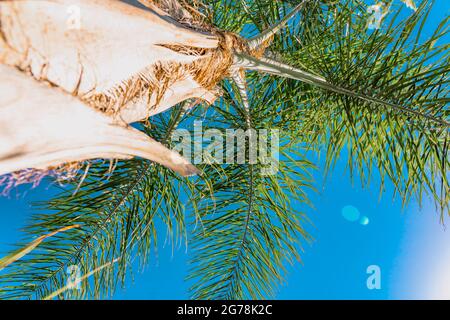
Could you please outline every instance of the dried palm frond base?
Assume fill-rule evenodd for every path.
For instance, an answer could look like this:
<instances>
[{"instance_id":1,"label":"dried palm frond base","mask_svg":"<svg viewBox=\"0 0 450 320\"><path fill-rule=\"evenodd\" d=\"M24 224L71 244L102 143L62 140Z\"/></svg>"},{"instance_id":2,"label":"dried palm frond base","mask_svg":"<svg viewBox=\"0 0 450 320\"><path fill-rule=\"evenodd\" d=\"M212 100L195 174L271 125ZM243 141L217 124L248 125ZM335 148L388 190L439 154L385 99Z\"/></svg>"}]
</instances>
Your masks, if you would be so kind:
<instances>
[{"instance_id":1,"label":"dried palm frond base","mask_svg":"<svg viewBox=\"0 0 450 320\"><path fill-rule=\"evenodd\" d=\"M168 149L145 134L127 125L116 123L113 119L86 105L74 97L67 95L59 89L38 81L11 67L0 65L0 134L0 175L12 173L32 168L44 171L48 171L65 163L81 162L92 159L127 159L131 157L138 156L164 165L183 175L190 175L198 172L196 168L178 154Z\"/></svg>"}]
</instances>

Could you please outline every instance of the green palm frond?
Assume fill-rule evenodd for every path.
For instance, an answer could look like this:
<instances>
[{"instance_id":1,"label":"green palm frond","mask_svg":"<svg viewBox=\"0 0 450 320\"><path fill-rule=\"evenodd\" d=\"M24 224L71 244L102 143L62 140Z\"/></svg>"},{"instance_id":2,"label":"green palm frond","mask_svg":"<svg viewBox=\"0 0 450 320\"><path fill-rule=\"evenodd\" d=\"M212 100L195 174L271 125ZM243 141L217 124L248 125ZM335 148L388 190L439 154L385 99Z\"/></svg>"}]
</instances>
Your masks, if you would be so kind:
<instances>
[{"instance_id":1,"label":"green palm frond","mask_svg":"<svg viewBox=\"0 0 450 320\"><path fill-rule=\"evenodd\" d=\"M192 225L193 235L189 240L192 254L190 274L188 278L194 283L191 288L193 299L257 299L273 297L280 282L282 282L286 271L286 264L300 258L299 252L302 244L311 240L306 230L309 221L304 211L298 208L307 209L310 204L307 194L314 190L311 173L315 166L306 159L299 141L294 138L280 141L280 156L277 174L267 175L263 173L267 165L261 161L255 164L237 165L211 165L204 168L208 183L202 183L198 186L200 190L192 200L195 205L195 214ZM208 121L207 129L223 130L227 123L235 128L248 129L247 122L243 116L247 110L236 97L227 95L221 104L212 109L215 121ZM266 116L257 108L252 108L250 114L251 124L257 124L258 129L277 128L275 119ZM255 100L251 99L250 106L255 107ZM289 136L281 132L282 137Z\"/></svg>"},{"instance_id":2,"label":"green palm frond","mask_svg":"<svg viewBox=\"0 0 450 320\"><path fill-rule=\"evenodd\" d=\"M366 21L349 14L336 21L330 31L322 30L320 41L314 36L310 45L303 44L302 50L296 53L297 58L306 56L314 57L313 62L302 59L304 63L333 83L349 88L357 92L370 92L399 105L409 106L419 113L428 114L448 122L450 112L448 107L450 70L448 44L439 44L448 34L449 18L439 23L433 36L421 43L421 32L431 7L428 2L423 2L416 12L403 22L395 23L395 17L381 30L371 33L363 32ZM348 148L350 170L356 169L364 184L370 183L373 173L377 170L382 179L393 182L396 190L406 205L413 196L421 202L423 194L431 196L443 213L448 212L449 197L448 170L448 127L433 124L426 119L396 112L382 112L372 105L340 95L327 94L317 105L307 111L306 117L311 117L316 120L307 125L304 130L317 132L317 142L326 145L328 163L331 167L344 147ZM318 50L317 41L321 44Z\"/></svg>"},{"instance_id":3,"label":"green palm frond","mask_svg":"<svg viewBox=\"0 0 450 320\"><path fill-rule=\"evenodd\" d=\"M448 172L448 127L420 115L426 115L449 122L449 53L448 36L449 18L439 23L433 35L426 39L421 35L431 8L430 1L423 1L417 11L404 20L399 20L395 12L385 20L380 30L367 30L367 6L361 2L352 0L325 6L313 1L310 8L303 10L297 24L276 37L271 49L278 59L320 77L332 84L359 94L369 95L414 110L416 114L412 115L398 110L380 109L378 105L345 95L326 90L316 90L313 86L291 81L281 80L270 101L285 101L281 114L290 119L300 119L295 128L300 135L309 134L307 141L315 147L325 148L327 162L330 169L342 153L344 147L348 149L348 164L351 171L359 175L364 185L370 183L377 174L382 180L381 192L386 181L393 182L396 190L406 205L412 197L421 202L424 195L431 196L443 214L448 211L449 195ZM297 102L303 96L307 102L299 106ZM279 110L266 102L267 107Z\"/></svg>"},{"instance_id":4,"label":"green palm frond","mask_svg":"<svg viewBox=\"0 0 450 320\"><path fill-rule=\"evenodd\" d=\"M294 208L307 199L303 194L310 186L310 178L302 170L312 165L303 161L293 161L289 165L285 163L281 168L283 175L263 179L258 172L258 166L248 165L245 169L241 167L231 166L217 170L212 169L207 173L216 180L213 186L215 198L198 202L200 221L191 240L191 248L193 256L191 260L192 268L188 279L195 281L191 289L193 299L260 299L273 296L278 285L283 280L286 264L300 258L298 253L302 240L311 240L304 228L307 220L304 213ZM225 180L225 176L233 178Z\"/></svg>"}]
</instances>

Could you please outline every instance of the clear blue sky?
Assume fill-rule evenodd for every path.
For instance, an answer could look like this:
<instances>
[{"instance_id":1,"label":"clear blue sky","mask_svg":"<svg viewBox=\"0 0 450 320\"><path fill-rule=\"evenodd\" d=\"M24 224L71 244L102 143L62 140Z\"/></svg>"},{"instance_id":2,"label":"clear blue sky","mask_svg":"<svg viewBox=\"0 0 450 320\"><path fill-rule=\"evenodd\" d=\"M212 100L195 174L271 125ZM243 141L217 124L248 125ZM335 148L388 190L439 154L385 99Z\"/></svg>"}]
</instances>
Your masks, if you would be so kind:
<instances>
[{"instance_id":1,"label":"clear blue sky","mask_svg":"<svg viewBox=\"0 0 450 320\"><path fill-rule=\"evenodd\" d=\"M414 202L402 211L400 201L392 201L392 187L388 186L387 191L380 202L378 198L378 186L374 184L371 189L362 189L357 181L352 185L342 159L319 193L311 196L316 210L305 208L315 225L309 229L315 238L315 242L306 247L303 256L303 264L297 263L290 268L286 282L280 289L276 299L355 299L450 298L450 234L439 222L439 216L430 203L426 203L421 211ZM114 298L129 299L186 299L188 284L184 280L187 273L189 252L183 248L173 253L170 247L160 247L158 256L143 274L135 273L134 282L129 283L126 290L117 292ZM30 202L47 198L51 192L48 185L43 184L34 190L21 188L19 194L13 192L9 198L0 198L0 253L10 248L6 245L13 243L20 237L19 229L25 225L27 217L31 214ZM445 16L449 14L450 5L448 0L437 0L432 14L429 19L427 33ZM366 285L366 270L369 265L378 265L381 270L381 290L369 290ZM342 214L342 209L347 206L352 206L357 209L361 217L366 217L370 220L367 225L348 221ZM322 177L319 172L316 178L322 182Z\"/></svg>"}]
</instances>

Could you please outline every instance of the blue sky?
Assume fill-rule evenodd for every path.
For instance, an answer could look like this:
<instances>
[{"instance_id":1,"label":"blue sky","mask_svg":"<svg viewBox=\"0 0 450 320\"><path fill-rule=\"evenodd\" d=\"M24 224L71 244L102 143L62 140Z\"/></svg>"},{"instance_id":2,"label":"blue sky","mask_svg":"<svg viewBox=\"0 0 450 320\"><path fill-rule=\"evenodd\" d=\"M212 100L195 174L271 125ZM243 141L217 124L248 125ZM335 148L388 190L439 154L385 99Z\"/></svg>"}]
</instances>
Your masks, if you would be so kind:
<instances>
[{"instance_id":1,"label":"blue sky","mask_svg":"<svg viewBox=\"0 0 450 320\"><path fill-rule=\"evenodd\" d=\"M286 282L280 289L276 299L407 299L450 298L450 249L447 244L450 240L450 234L439 222L439 215L428 202L421 211L414 202L402 211L400 201L392 201L390 196L392 188L388 187L385 198L378 202L378 189L376 185L369 189L362 189L357 182L352 185L345 168L344 161L341 161L318 194L311 196L316 209L306 209L314 224L309 229L316 240L310 245L305 245L302 262L290 267ZM160 247L150 266L142 273L136 273L133 281L129 281L125 290L121 290L114 296L118 299L188 299L188 284L184 281L188 268L189 251L184 247L173 253L170 245L165 248ZM28 203L49 196L48 186L42 185L35 190L21 191L20 195L12 193L10 198L1 198L0 252L6 250L5 244L12 243L21 235L18 229L23 226L32 210ZM366 285L367 275L366 270L369 265L378 265L381 270L381 290L369 290ZM342 209L350 205L357 208L360 215L370 218L367 225L349 221L342 215ZM315 178L321 180L320 171Z\"/></svg>"},{"instance_id":2,"label":"blue sky","mask_svg":"<svg viewBox=\"0 0 450 320\"><path fill-rule=\"evenodd\" d=\"M315 240L311 245L305 245L301 262L290 267L286 282L280 287L276 299L405 299L450 298L450 232L439 223L439 215L430 203L426 202L421 210L414 201L402 210L401 202L392 200L392 186L388 185L383 198L379 201L377 183L368 189L362 189L357 179L352 184L342 159L320 189L320 193L311 196L316 209L304 208L315 225L309 228ZM171 246L166 248L160 247L158 255L144 273L136 273L133 281L129 281L126 290L119 291L114 298L121 299L188 299L188 284L184 279L187 274L189 253L184 247L172 253ZM12 192L9 197L0 198L0 252L5 252L20 236L19 229L24 226L32 210L30 206L31 201L46 199L52 194L51 187L43 183L36 189L23 188ZM427 34L445 16L449 14L448 0L437 0L428 25ZM378 265L381 271L381 290L368 290L366 283L368 276L366 270L369 265ZM363 226L359 221L351 222L342 215L342 209L347 206L351 206L357 209L361 217L368 217L369 224ZM315 177L319 181L324 181L320 170Z\"/></svg>"}]
</instances>

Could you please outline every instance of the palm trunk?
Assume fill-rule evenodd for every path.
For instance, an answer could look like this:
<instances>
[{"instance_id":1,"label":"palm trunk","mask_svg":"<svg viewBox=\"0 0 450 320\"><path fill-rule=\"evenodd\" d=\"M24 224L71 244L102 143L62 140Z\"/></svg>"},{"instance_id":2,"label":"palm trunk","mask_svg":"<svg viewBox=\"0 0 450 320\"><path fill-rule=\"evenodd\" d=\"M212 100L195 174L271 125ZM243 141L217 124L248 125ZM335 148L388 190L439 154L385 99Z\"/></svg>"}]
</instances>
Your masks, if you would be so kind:
<instances>
[{"instance_id":1,"label":"palm trunk","mask_svg":"<svg viewBox=\"0 0 450 320\"><path fill-rule=\"evenodd\" d=\"M0 175L25 169L32 168L44 170L53 167L57 167L64 163L77 162L97 158L123 159L138 156L160 163L184 175L190 175L198 172L191 164L176 153L169 150L143 133L131 127L117 124L109 117L89 107L74 97L64 94L61 90L50 87L44 83L39 83L26 75L10 67L0 65L0 133Z\"/></svg>"},{"instance_id":2,"label":"palm trunk","mask_svg":"<svg viewBox=\"0 0 450 320\"><path fill-rule=\"evenodd\" d=\"M205 57L173 51L168 46L190 46L199 49L215 49L219 42L214 36L193 31L165 20L155 13L145 11L117 1L109 0L67 0L45 1L24 0L24 1L7 0L0 3L1 32L3 43L0 47L0 62L6 64L18 67L22 70L29 70L33 77L40 81L47 81L78 97L87 103L104 110L106 101L108 111L115 111L119 113L124 109L130 110L137 101L145 98L149 105L147 114L131 117L127 122L139 121L159 112L160 105L181 101L187 98L200 98L207 93L197 90L201 86L193 81L187 86L179 86L191 75L185 70L177 70L178 75L165 73L161 76L156 74L162 69L175 69L175 66L188 65ZM73 28L69 23L67 11L74 3L78 5L80 16L79 29ZM167 91L171 91L172 95L163 95Z\"/></svg>"}]
</instances>

